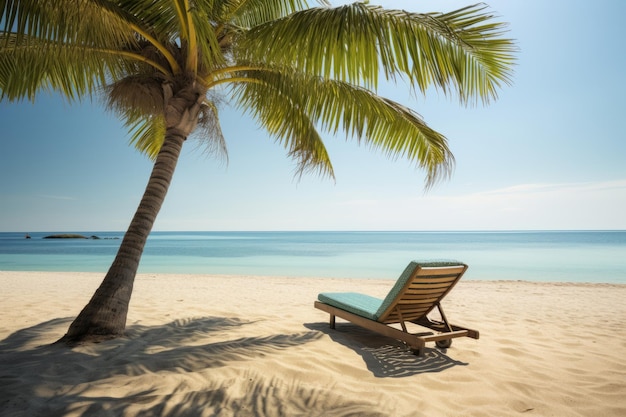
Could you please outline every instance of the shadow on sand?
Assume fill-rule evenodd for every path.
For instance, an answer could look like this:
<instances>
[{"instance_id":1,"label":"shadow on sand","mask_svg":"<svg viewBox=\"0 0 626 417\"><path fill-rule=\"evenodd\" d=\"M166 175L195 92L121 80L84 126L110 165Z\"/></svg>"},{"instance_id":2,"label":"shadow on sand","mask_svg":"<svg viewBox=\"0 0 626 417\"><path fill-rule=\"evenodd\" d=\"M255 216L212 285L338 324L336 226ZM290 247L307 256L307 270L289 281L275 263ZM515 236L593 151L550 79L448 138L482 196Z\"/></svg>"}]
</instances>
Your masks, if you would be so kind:
<instances>
[{"instance_id":1,"label":"shadow on sand","mask_svg":"<svg viewBox=\"0 0 626 417\"><path fill-rule=\"evenodd\" d=\"M401 342L349 323L338 323L335 329L330 329L328 323L312 323L304 325L309 329L322 332L328 335L332 340L353 350L362 357L368 368L376 377L387 378L397 378L426 373L440 372L455 366L465 366L469 364L452 359L446 355L446 349L431 348L427 347L421 356L416 356Z\"/></svg>"},{"instance_id":2,"label":"shadow on sand","mask_svg":"<svg viewBox=\"0 0 626 417\"><path fill-rule=\"evenodd\" d=\"M352 401L335 393L295 382L287 383L277 380L275 376L252 371L230 373L230 380L217 368L234 365L238 362L264 358L271 361L279 361L281 356L272 354L309 343L323 336L318 330L258 337L228 338L229 331L255 323L236 318L204 317L177 321L157 326L130 325L127 337L70 349L62 345L41 345L41 340L53 334L61 334L70 322L69 318L55 319L15 332L0 342L0 416L116 416L120 415L177 417L182 416L221 415L252 416L276 415L325 415L329 412L337 416L359 415L381 416L372 410L372 404ZM207 343L214 336L217 342Z\"/></svg>"}]
</instances>

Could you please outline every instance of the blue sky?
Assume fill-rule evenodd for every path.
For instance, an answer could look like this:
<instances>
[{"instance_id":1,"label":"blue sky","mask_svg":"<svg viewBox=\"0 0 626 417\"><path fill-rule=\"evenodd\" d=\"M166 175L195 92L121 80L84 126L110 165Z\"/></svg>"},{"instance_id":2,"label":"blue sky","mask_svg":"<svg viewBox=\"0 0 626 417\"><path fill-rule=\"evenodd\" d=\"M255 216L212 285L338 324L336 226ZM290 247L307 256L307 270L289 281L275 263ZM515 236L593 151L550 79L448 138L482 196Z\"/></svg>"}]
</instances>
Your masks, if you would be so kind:
<instances>
[{"instance_id":1,"label":"blue sky","mask_svg":"<svg viewBox=\"0 0 626 417\"><path fill-rule=\"evenodd\" d=\"M206 155L193 141L188 141L154 230L501 230L554 229L626 229L626 137L623 126L626 90L623 73L626 63L625 1L617 0L580 1L544 0L487 0L490 9L510 24L510 37L516 38L520 51L513 85L502 89L499 100L486 107L465 107L435 92L424 97L409 97L405 85L382 85L379 94L405 103L422 115L429 125L447 136L457 162L453 177L426 193L423 188L424 174L405 160L392 160L342 137L327 136L326 143L335 168L336 181L315 176L294 177L295 164L285 156L285 151L245 116L226 106L221 111L222 127L228 143L229 162ZM137 206L151 169L151 162L128 145L128 135L119 121L96 101L69 105L57 96L44 94L34 103L0 103L0 231L125 231ZM371 1L375 4L421 12L449 11L472 3L465 1Z\"/></svg>"}]
</instances>

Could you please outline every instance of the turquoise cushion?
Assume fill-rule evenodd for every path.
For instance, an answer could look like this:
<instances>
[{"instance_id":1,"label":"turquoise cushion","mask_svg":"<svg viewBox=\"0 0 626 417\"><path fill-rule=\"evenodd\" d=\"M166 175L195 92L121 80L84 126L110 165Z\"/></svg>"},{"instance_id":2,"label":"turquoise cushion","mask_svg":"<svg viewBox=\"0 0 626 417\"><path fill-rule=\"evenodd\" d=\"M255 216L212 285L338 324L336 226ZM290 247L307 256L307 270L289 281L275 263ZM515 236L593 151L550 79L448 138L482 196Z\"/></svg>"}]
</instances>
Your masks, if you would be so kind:
<instances>
[{"instance_id":1,"label":"turquoise cushion","mask_svg":"<svg viewBox=\"0 0 626 417\"><path fill-rule=\"evenodd\" d=\"M372 320L377 320L376 312L379 308L382 302L381 299L362 294L350 292L344 292L342 293L322 293L318 295L318 300L324 303Z\"/></svg>"}]
</instances>

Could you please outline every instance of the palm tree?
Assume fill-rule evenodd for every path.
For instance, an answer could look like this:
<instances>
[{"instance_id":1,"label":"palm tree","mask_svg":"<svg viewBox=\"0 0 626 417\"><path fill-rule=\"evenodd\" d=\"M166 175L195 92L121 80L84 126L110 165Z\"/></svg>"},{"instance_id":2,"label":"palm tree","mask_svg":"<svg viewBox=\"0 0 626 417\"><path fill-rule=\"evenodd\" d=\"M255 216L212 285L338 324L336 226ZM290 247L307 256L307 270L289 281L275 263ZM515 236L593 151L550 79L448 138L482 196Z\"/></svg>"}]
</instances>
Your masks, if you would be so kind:
<instances>
[{"instance_id":1,"label":"palm tree","mask_svg":"<svg viewBox=\"0 0 626 417\"><path fill-rule=\"evenodd\" d=\"M34 99L41 90L56 90L73 102L85 97L105 97L109 108L117 112L131 131L131 144L155 160L147 187L113 262L99 288L60 341L71 343L115 337L123 333L134 280L145 244L170 184L183 144L194 131L212 149L223 153L226 148L217 113L222 102L231 102L257 121L296 160L299 174L309 171L332 177L334 171L319 131L334 135L340 132L392 156L404 157L426 171L426 188L450 174L454 160L444 136L427 126L415 111L375 94L379 78L407 80L418 94L432 87L457 96L462 104L495 99L499 88L510 81L515 51L514 42L503 37L504 29L481 4L446 13L418 14L359 3L334 8L321 0L318 7L310 8L305 0L0 0L0 100Z\"/></svg>"}]
</instances>

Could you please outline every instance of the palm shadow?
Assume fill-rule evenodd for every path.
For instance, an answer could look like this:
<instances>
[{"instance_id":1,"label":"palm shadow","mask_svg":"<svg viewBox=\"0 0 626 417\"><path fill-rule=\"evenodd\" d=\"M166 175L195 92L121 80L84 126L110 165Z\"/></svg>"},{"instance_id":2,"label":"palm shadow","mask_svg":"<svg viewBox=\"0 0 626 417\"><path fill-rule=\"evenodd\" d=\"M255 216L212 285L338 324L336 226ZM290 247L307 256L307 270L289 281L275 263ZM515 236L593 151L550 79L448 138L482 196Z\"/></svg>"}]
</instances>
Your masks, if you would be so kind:
<instances>
[{"instance_id":1,"label":"palm shadow","mask_svg":"<svg viewBox=\"0 0 626 417\"><path fill-rule=\"evenodd\" d=\"M446 355L446 349L431 348L426 347L421 356L416 356L401 342L381 335L350 323L337 323L336 329L331 329L327 323L310 323L304 325L309 329L321 332L329 336L334 341L353 350L362 357L368 368L376 377L385 378L398 378L427 373L440 372L456 366L467 366L467 363L455 360Z\"/></svg>"},{"instance_id":2,"label":"palm shadow","mask_svg":"<svg viewBox=\"0 0 626 417\"><path fill-rule=\"evenodd\" d=\"M176 321L158 326L133 325L128 328L126 337L106 341L96 345L71 348L61 344L38 344L46 335L57 334L69 325L71 318L58 318L15 332L0 342L0 408L7 412L23 410L25 415L64 415L71 411L76 414L76 404L82 404L78 415L99 415L107 409L117 415L124 414L124 410L139 403L155 401L157 388L149 388L122 398L111 396L99 398L85 391L95 384L107 385L113 382L107 379L117 376L136 377L148 374L163 375L170 373L186 374L224 366L241 361L247 361L311 342L323 336L318 331L306 331L289 334L274 334L267 336L230 339L226 336L229 330L255 323L237 318L203 317ZM171 394L197 402L198 411L207 406L207 401L223 402L228 393L225 387L217 386L212 390ZM190 403L187 402L180 414L176 414L176 407L161 415L188 415ZM221 341L206 343L208 334L218 334ZM156 405L151 408L153 412L160 406Z\"/></svg>"}]
</instances>

